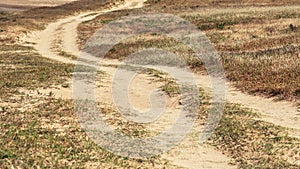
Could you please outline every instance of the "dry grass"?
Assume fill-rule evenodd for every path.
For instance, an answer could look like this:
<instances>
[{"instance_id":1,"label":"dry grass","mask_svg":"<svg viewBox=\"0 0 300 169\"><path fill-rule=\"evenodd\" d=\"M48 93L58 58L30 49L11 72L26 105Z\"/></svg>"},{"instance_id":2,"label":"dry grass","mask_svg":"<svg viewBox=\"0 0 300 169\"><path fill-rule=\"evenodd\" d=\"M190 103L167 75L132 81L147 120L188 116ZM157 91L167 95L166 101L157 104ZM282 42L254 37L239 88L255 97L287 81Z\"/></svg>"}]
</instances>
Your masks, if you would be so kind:
<instances>
[{"instance_id":1,"label":"dry grass","mask_svg":"<svg viewBox=\"0 0 300 169\"><path fill-rule=\"evenodd\" d=\"M205 8L220 8L233 7L235 8L253 6L272 6L293 5L300 5L299 1L295 0L285 0L281 1L267 0L205 0L201 1L195 0L187 0L189 1L183 0L148 0L147 3L151 5L152 9L152 11L158 11L164 13L179 13L184 11L187 12L192 12L196 10L205 10Z\"/></svg>"},{"instance_id":2,"label":"dry grass","mask_svg":"<svg viewBox=\"0 0 300 169\"><path fill-rule=\"evenodd\" d=\"M246 54L230 55L223 56L224 64L226 70L227 76L229 80L233 81L236 86L243 91L252 93L257 94L262 94L269 97L274 96L278 99L295 100L295 101L299 100L300 96L300 68L299 70L300 62L299 47L288 46L284 48L284 53L277 52L273 53L272 50L268 52Z\"/></svg>"},{"instance_id":3,"label":"dry grass","mask_svg":"<svg viewBox=\"0 0 300 169\"><path fill-rule=\"evenodd\" d=\"M149 159L135 160L118 157L100 148L91 141L80 127L73 109L73 104L69 101L58 100L51 97L37 97L18 92L20 88L36 89L62 83L71 76L72 66L55 62L42 58L30 48L18 45L1 45L5 43L15 43L18 33L36 29L42 29L47 22L82 10L96 9L95 0L90 0L52 8L40 8L20 13L0 13L0 51L0 73L1 79L7 79L0 83L1 88L0 92L1 98L6 104L1 103L0 112L0 129L2 133L0 143L0 168L18 167L23 168L60 168L68 166L75 168L97 167L104 168L165 168L176 168L158 157ZM122 16L143 11L171 12L183 17L195 24L206 33L222 56L227 76L240 89L247 92L269 96L275 96L281 99L295 100L300 98L299 43L300 24L299 19L300 15L297 9L289 7L278 7L278 9L255 8L257 12L231 8L221 9L225 7L263 6L300 5L298 0L286 1L259 0L247 1L204 1L192 0L188 1L178 0L148 0L150 6L143 9L112 12L101 16L92 21L83 23L79 28L81 45L99 28L105 24ZM274 125L257 120L258 115L237 105L227 105L226 110L219 126L210 141L216 148L233 158L240 168L300 168L294 161L299 160L299 140L288 137L285 129ZM202 68L202 63L198 60L190 60L191 51L176 41L160 36L147 36L119 43L107 56L111 58L123 58L139 49L150 47L160 47L182 55L194 69ZM145 136L145 132L142 127L123 121L110 109L103 109L106 115L116 117L110 124L115 125L122 122L120 131L126 134L136 136ZM176 85L170 81L161 88L172 95L177 93ZM210 106L209 102L203 98L202 106L199 110L199 118L203 120L206 115L206 108ZM208 6L213 15L201 11ZM30 105L31 109L26 110L22 109L23 104ZM210 8L214 6L220 7L215 11ZM14 108L13 105L17 105L22 108ZM155 77L160 75L154 72ZM226 16L223 11L227 12Z\"/></svg>"},{"instance_id":4,"label":"dry grass","mask_svg":"<svg viewBox=\"0 0 300 169\"><path fill-rule=\"evenodd\" d=\"M251 1L257 6L267 6L265 7L252 7L248 4L241 3L240 6L246 5L248 7L242 8L231 7L230 1L227 5L229 8L213 8L209 5L209 10L200 5L194 1L181 2L179 1L164 1L154 0L146 2L151 5L142 9L121 11L114 12L102 15L94 20L81 24L79 28L80 36L80 45L83 46L85 41L98 29L111 20L115 20L125 15L134 14L141 12L153 12L153 11L174 13L186 19L197 26L201 30L205 32L219 53L222 57L223 62L227 77L230 80L240 89L246 92L263 95L268 97L274 96L278 99L294 100L295 101L299 100L300 80L299 68L300 24L299 19L300 17L299 6L279 6L283 4L287 5L298 4L297 1ZM152 39L148 38L138 38L134 41L122 42L116 46L107 56L111 58L123 58L140 49L150 47L159 47L176 52L184 57L193 54L172 40L167 41L164 37L153 37ZM193 68L199 70L204 70L201 61L194 59L188 59L188 63ZM190 7L196 4L199 6L190 11ZM180 9L173 4L184 4ZM224 7L222 5L225 1L219 1L220 7Z\"/></svg>"}]
</instances>

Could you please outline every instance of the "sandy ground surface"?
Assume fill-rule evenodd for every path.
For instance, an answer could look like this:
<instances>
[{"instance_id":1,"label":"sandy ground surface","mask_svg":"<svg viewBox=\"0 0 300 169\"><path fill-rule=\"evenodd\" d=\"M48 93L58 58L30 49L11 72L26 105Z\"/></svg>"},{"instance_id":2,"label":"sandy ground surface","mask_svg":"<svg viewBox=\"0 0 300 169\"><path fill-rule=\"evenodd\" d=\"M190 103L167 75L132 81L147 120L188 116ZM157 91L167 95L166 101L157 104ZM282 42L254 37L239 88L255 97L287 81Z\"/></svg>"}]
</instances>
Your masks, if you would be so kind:
<instances>
[{"instance_id":1,"label":"sandy ground surface","mask_svg":"<svg viewBox=\"0 0 300 169\"><path fill-rule=\"evenodd\" d=\"M56 6L71 2L77 0L6 0L0 2L0 11L19 11L26 10L33 7L37 7L48 6L53 7L51 6Z\"/></svg>"},{"instance_id":2,"label":"sandy ground surface","mask_svg":"<svg viewBox=\"0 0 300 169\"><path fill-rule=\"evenodd\" d=\"M42 6L55 6L64 4L70 2L75 1L77 0L7 0L0 2L0 7L2 3L3 5L20 6L31 6L35 7Z\"/></svg>"},{"instance_id":3,"label":"sandy ground surface","mask_svg":"<svg viewBox=\"0 0 300 169\"><path fill-rule=\"evenodd\" d=\"M102 13L120 9L124 9L142 7L144 1L134 0L130 0L125 3L113 8L101 11L96 11L92 13L85 13L75 16L62 19L48 25L46 29L40 32L34 32L28 37L23 38L23 42L33 42L37 45L34 46L42 56L62 62L75 64L77 61L65 57L59 56L57 52L53 48L53 43L59 36L62 43L61 50L62 50L76 56L80 55L76 44L77 36L77 28L78 24L84 21L90 20ZM228 83L226 93L228 102L241 104L246 107L254 109L262 114L262 119L269 122L289 128L291 135L295 137L299 137L300 131L300 114L296 106L288 102L276 102L272 100L257 96L253 96L242 93ZM169 152L164 154L163 158L170 160L174 164L184 167L191 168L234 168L234 166L229 165L230 158L227 157L219 152L208 146L198 144L194 137L187 137L180 145ZM107 66L112 64L110 60L103 64L102 70L109 76L102 81L102 85L107 87L105 90L100 92L106 94L98 100L110 104L111 102L111 95L110 91L112 82L111 79L116 68ZM199 74L196 74L197 84L209 93L211 89L210 77ZM145 103L144 99L140 99L147 96L132 94L131 100L139 109L144 109L148 107L149 103ZM147 87L155 89L157 84L149 83L146 77L137 79L142 86L136 86L134 87L143 90L138 93L148 93L146 85ZM172 119L167 113L162 123L157 123L157 125L151 125L151 130L160 130L162 126L166 126L171 124ZM71 89L63 91L58 90L56 91L66 98L71 98ZM170 106L169 112L174 112L178 111L178 106L176 105ZM195 130L198 131L199 127L202 127L196 125ZM66 94L61 94L61 92L66 92ZM114 64L120 64L115 61ZM63 30L58 32L57 30Z\"/></svg>"}]
</instances>

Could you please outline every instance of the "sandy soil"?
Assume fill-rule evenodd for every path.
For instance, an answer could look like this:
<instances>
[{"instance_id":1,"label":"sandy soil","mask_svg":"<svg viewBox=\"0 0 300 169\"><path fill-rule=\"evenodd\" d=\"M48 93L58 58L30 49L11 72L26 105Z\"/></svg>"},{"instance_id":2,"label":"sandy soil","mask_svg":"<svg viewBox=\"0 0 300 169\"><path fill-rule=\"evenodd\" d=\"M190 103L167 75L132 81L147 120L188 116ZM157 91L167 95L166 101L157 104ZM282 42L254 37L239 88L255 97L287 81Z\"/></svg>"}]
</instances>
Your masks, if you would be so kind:
<instances>
[{"instance_id":1,"label":"sandy soil","mask_svg":"<svg viewBox=\"0 0 300 169\"><path fill-rule=\"evenodd\" d=\"M46 6L55 6L64 4L70 2L75 1L77 0L6 0L1 2L0 1L0 6L4 5L8 6L20 6L18 7L25 6L35 7Z\"/></svg>"},{"instance_id":2,"label":"sandy soil","mask_svg":"<svg viewBox=\"0 0 300 169\"><path fill-rule=\"evenodd\" d=\"M50 7L62 5L66 3L72 2L77 0L24 0L26 1L18 0L7 0L3 2L0 2L0 11L22 11L27 10L31 8L37 7L41 7L45 6Z\"/></svg>"},{"instance_id":3,"label":"sandy soil","mask_svg":"<svg viewBox=\"0 0 300 169\"><path fill-rule=\"evenodd\" d=\"M34 32L28 37L23 38L23 43L32 42L36 44L34 47L42 56L62 62L75 64L76 61L65 57L59 56L57 52L53 51L52 46L57 37L61 37L62 43L62 50L69 53L77 56L79 53L76 43L77 37L77 28L78 24L84 21L92 19L102 13L120 9L132 8L137 7L142 7L143 1L132 0L115 7L102 11L96 11L92 13L85 13L75 16L62 19L48 25L46 29L40 32ZM239 91L228 83L227 86L227 101L229 102L242 104L246 107L254 109L262 114L262 119L269 122L289 128L292 136L299 137L300 133L300 126L298 125L300 121L300 114L296 107L292 103L284 102L276 102L271 99L267 99L262 97L248 95ZM235 167L228 164L230 159L224 155L210 147L205 145L199 146L196 141L195 137L189 136L177 147L162 156L173 163L180 166L190 168L233 168ZM101 85L106 86L106 89L101 89L104 96L99 100L111 104L111 95L110 91L112 77L116 68L106 66L112 63L108 61L104 64L103 69L108 75ZM196 77L198 85L206 90L205 91L210 92L211 88L210 81L210 77L199 74L197 74ZM147 88L156 88L158 84L149 83L146 76L137 80L144 86L134 86L142 91L139 93L148 93ZM147 108L149 104L141 101L145 95L136 95L133 91L131 100L138 109L143 109ZM169 125L172 120L167 114L162 123L157 123L157 125L153 125L149 128L156 130L161 129L162 126ZM178 105L172 105L168 112L178 111ZM56 36L58 29L65 31L61 31L62 35ZM195 131L199 131L199 127L196 124ZM113 64L119 64L115 60Z\"/></svg>"}]
</instances>

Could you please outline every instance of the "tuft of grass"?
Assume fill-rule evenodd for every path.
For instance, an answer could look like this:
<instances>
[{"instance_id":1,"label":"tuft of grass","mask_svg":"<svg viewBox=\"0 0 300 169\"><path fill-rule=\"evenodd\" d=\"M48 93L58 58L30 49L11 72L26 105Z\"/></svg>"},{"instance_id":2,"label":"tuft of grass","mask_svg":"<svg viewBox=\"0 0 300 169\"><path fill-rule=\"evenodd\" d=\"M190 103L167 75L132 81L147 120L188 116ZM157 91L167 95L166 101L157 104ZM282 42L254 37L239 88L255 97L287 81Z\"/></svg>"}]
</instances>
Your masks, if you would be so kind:
<instances>
[{"instance_id":1,"label":"tuft of grass","mask_svg":"<svg viewBox=\"0 0 300 169\"><path fill-rule=\"evenodd\" d=\"M164 81L164 85L162 87L161 85L161 90L165 92L168 96L173 97L179 94L180 94L180 89L177 83L172 79L168 79Z\"/></svg>"},{"instance_id":2,"label":"tuft of grass","mask_svg":"<svg viewBox=\"0 0 300 169\"><path fill-rule=\"evenodd\" d=\"M75 56L67 52L63 51L59 51L59 55L65 57L69 58L73 60L76 60L77 58L77 56Z\"/></svg>"}]
</instances>

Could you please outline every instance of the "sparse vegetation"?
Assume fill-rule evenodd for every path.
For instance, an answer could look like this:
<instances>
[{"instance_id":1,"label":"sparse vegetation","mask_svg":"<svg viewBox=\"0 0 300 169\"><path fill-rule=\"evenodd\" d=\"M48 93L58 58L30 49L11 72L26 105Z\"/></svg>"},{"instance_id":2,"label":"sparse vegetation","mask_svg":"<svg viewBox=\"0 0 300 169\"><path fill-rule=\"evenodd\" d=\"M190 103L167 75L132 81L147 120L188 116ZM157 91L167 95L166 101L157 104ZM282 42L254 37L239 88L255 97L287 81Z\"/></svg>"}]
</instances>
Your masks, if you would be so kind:
<instances>
[{"instance_id":1,"label":"sparse vegetation","mask_svg":"<svg viewBox=\"0 0 300 169\"><path fill-rule=\"evenodd\" d=\"M37 53L34 48L19 43L19 38L24 34L33 30L42 30L46 24L59 18L83 11L92 11L124 0L89 0L74 2L56 7L43 7L21 12L0 12L0 80L0 128L1 132L0 147L0 168L151 168L181 168L158 156L141 159L131 159L118 156L101 148L92 141L81 127L74 110L74 103L70 100L55 99L52 92L46 95L40 95L38 89L47 89L54 86L71 87L67 82L71 77L74 70L74 65L61 63L44 58ZM81 49L89 37L104 25L123 16L145 12L171 13L179 16L196 25L200 31L204 31L220 55L226 72L227 79L240 90L255 95L260 95L277 99L291 101L300 104L300 23L299 0L284 0L280 1L268 0L241 0L237 2L229 0L216 1L182 0L147 0L148 5L141 9L123 10L105 13L90 21L83 22L78 28L79 37L78 42ZM241 168L299 168L300 154L300 139L288 136L288 129L260 120L260 114L241 105L227 103L221 121L208 143L234 160L231 162ZM206 73L205 68L201 60L197 59L191 49L174 39L155 34L149 34L124 40L106 54L106 59L115 59L124 60L127 56L145 48L158 48L168 50L179 56L197 73ZM105 105L99 103L98 107L102 112L107 123L121 133L132 137L143 138L152 136L157 133L149 132L144 125L127 120L118 113L113 106ZM153 69L140 68L127 65L123 69L136 71L153 77L153 82L162 82L160 89L166 93L170 98L177 97L180 92L178 84L171 78L164 73ZM201 104L198 110L198 123L203 124L207 115L207 110L211 106L210 97L200 88ZM96 71L94 67L78 66L76 72ZM61 56L73 59L78 58L57 48L57 53ZM172 64L177 61L158 58L161 64ZM23 90L36 90L38 94L28 94ZM106 76L105 72L98 71L98 76ZM146 57L144 63L150 62Z\"/></svg>"},{"instance_id":2,"label":"sparse vegetation","mask_svg":"<svg viewBox=\"0 0 300 169\"><path fill-rule=\"evenodd\" d=\"M71 78L71 73L73 70L73 65L64 64L42 58L39 54L33 52L31 48L24 47L20 46L7 46L6 48L2 46L4 52L0 53L0 76L1 80L0 85L1 86L0 91L1 95L0 98L3 99L14 93L18 93L18 89L23 88L31 89L36 88L46 88L52 85L58 85L67 81L67 79ZM14 52L14 49L23 50L19 52Z\"/></svg>"},{"instance_id":3,"label":"sparse vegetation","mask_svg":"<svg viewBox=\"0 0 300 169\"><path fill-rule=\"evenodd\" d=\"M20 12L5 12L1 11L0 16L0 35L6 35L6 37L0 36L0 43L7 43L12 44L18 41L18 38L20 34L28 33L29 31L38 30L44 29L46 24L57 19L80 12L92 10L102 9L106 7L110 6L114 3L118 2L122 3L123 0L86 0L82 1L76 1L59 6L53 7L40 7Z\"/></svg>"},{"instance_id":4,"label":"sparse vegetation","mask_svg":"<svg viewBox=\"0 0 300 169\"><path fill-rule=\"evenodd\" d=\"M270 123L266 122L260 120L260 114L252 110L237 104L226 103L222 118L212 136L208 139L208 144L212 145L235 160L231 162L239 167L237 168L298 168L300 165L296 163L300 158L300 154L299 150L300 142L299 138L293 138L288 136L287 129ZM201 99L201 104L199 109L198 120L201 124L204 122L207 115L207 110L211 107L210 98L201 88L199 91Z\"/></svg>"},{"instance_id":5,"label":"sparse vegetation","mask_svg":"<svg viewBox=\"0 0 300 169\"><path fill-rule=\"evenodd\" d=\"M77 56L75 56L64 51L60 51L59 54L61 56L69 58L75 60L77 59Z\"/></svg>"},{"instance_id":6,"label":"sparse vegetation","mask_svg":"<svg viewBox=\"0 0 300 169\"><path fill-rule=\"evenodd\" d=\"M101 148L93 142L81 128L73 109L73 105L72 101L56 99L50 97L46 98L39 98L37 103L33 103L32 101L38 99L28 96L24 96L23 100L31 101L32 105L32 110L21 111L9 106L2 107L0 114L0 123L1 135L0 146L0 168L10 168L11 166L25 168L39 167L44 168L62 168L67 166L74 168L109 168L113 167L120 168L147 168L158 167L156 168L170 167L175 168L172 165L157 157L146 159L129 159L117 156ZM109 109L108 113L112 113Z\"/></svg>"},{"instance_id":7,"label":"sparse vegetation","mask_svg":"<svg viewBox=\"0 0 300 169\"><path fill-rule=\"evenodd\" d=\"M252 94L275 97L278 99L291 100L295 101L299 100L299 63L299 51L300 39L298 25L300 25L299 19L300 15L298 5L285 7L279 5L297 2L276 2L266 1L265 5L271 7L261 8L249 6L260 6L260 2L253 1L251 5L243 1L236 6L248 5L248 8L235 10L230 2L225 3L231 7L229 8L210 10L213 12L201 12L205 10L198 2L190 1L181 3L187 5L179 9L174 1L147 1L151 6L142 9L121 11L105 14L100 16L86 24L81 24L79 28L80 36L80 45L83 46L84 42L98 29L104 24L98 24L101 20L115 20L128 13L133 14L143 11L148 11L165 10L180 16L194 24L200 29L205 32L221 56L226 73L227 78L235 84L241 90ZM121 59L143 48L155 47L165 49L183 57L188 65L195 70L206 71L201 60L195 58L192 52L182 44L175 40L166 38L162 36L151 36L147 35L135 39L122 42L115 46L106 56L109 58L116 58ZM211 4L204 1L205 6L211 7ZM195 4L199 6L190 11ZM217 5L224 6L223 2ZM168 4L166 9L163 4Z\"/></svg>"},{"instance_id":8,"label":"sparse vegetation","mask_svg":"<svg viewBox=\"0 0 300 169\"><path fill-rule=\"evenodd\" d=\"M223 117L220 122L209 143L213 145L218 149L228 154L235 159L235 163L238 164L239 168L297 168L300 166L296 164L300 157L299 147L300 145L300 140L289 137L285 129L281 127L258 120L259 115L250 110L243 108L239 105L227 104Z\"/></svg>"}]
</instances>

